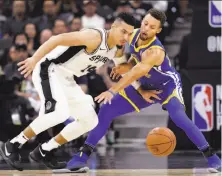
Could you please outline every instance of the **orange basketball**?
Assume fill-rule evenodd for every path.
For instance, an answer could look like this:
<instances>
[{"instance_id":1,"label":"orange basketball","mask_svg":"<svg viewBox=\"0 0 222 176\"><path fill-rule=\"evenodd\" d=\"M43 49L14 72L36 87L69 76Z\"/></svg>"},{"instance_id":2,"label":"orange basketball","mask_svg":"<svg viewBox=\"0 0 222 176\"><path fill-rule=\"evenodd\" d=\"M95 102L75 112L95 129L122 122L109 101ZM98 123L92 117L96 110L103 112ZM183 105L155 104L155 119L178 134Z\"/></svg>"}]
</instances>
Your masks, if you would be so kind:
<instances>
[{"instance_id":1,"label":"orange basketball","mask_svg":"<svg viewBox=\"0 0 222 176\"><path fill-rule=\"evenodd\" d=\"M156 127L158 128L154 128L152 131L151 130L147 136L146 141L146 145L149 151L155 156L159 156L159 157L163 156L167 156L171 154L174 150L176 146L176 138L173 132L169 129L165 127Z\"/></svg>"}]
</instances>

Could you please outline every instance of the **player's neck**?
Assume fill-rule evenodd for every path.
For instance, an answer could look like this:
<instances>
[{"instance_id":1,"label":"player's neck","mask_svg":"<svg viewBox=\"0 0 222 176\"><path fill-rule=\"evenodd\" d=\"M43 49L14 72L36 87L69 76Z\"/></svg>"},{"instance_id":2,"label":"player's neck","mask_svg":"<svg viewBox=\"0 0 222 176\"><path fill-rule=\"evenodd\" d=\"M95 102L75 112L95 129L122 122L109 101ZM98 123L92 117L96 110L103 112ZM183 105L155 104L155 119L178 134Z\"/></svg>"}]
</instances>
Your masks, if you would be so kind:
<instances>
[{"instance_id":1,"label":"player's neck","mask_svg":"<svg viewBox=\"0 0 222 176\"><path fill-rule=\"evenodd\" d=\"M117 45L114 43L114 42L112 34L111 35L110 31L107 31L107 43L109 48L111 49L115 46Z\"/></svg>"}]
</instances>

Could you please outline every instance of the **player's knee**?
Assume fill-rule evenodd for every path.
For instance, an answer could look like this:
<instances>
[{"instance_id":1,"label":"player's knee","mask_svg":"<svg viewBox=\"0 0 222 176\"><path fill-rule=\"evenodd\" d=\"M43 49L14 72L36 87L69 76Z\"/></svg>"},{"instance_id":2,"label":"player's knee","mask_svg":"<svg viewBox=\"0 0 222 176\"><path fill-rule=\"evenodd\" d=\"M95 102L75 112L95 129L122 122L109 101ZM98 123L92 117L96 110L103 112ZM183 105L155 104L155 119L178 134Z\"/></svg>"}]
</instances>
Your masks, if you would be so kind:
<instances>
[{"instance_id":1,"label":"player's knee","mask_svg":"<svg viewBox=\"0 0 222 176\"><path fill-rule=\"evenodd\" d=\"M43 115L36 118L30 125L30 126L35 133L36 135L48 129L49 128L50 128L63 122L65 118L62 117L64 116L60 116L60 114L55 111L47 114L43 114Z\"/></svg>"},{"instance_id":2,"label":"player's knee","mask_svg":"<svg viewBox=\"0 0 222 176\"><path fill-rule=\"evenodd\" d=\"M86 122L85 123L86 128L87 132L92 130L93 129L97 126L99 122L97 114L95 112L95 114L91 116L89 120Z\"/></svg>"},{"instance_id":3,"label":"player's knee","mask_svg":"<svg viewBox=\"0 0 222 176\"><path fill-rule=\"evenodd\" d=\"M186 122L190 120L189 119L186 114L185 111L184 106L175 98L176 99L171 99L166 106L165 106L168 112L171 119L177 126L181 128L181 126L182 128L184 123L188 123Z\"/></svg>"}]
</instances>

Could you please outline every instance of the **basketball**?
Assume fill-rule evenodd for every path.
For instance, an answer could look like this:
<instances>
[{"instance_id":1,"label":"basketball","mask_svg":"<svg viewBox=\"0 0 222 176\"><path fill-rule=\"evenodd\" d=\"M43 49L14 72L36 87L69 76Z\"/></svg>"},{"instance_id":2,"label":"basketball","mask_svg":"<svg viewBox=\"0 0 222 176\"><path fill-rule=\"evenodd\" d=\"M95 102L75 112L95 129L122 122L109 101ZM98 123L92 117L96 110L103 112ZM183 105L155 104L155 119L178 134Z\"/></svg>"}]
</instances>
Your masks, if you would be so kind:
<instances>
[{"instance_id":1,"label":"basketball","mask_svg":"<svg viewBox=\"0 0 222 176\"><path fill-rule=\"evenodd\" d=\"M149 151L155 156L161 157L163 156L167 156L171 154L174 150L176 146L176 138L173 132L169 129L165 127L159 127L155 128L151 131L148 134L146 140L146 145Z\"/></svg>"}]
</instances>

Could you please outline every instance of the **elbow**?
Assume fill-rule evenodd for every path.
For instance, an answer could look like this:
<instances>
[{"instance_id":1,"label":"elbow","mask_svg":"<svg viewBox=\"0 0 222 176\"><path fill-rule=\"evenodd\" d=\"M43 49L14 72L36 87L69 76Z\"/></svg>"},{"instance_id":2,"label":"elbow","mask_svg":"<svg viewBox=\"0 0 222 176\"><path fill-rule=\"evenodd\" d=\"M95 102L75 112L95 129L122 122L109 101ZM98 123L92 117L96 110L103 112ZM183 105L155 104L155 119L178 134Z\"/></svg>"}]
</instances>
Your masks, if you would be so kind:
<instances>
[{"instance_id":1,"label":"elbow","mask_svg":"<svg viewBox=\"0 0 222 176\"><path fill-rule=\"evenodd\" d=\"M49 41L53 44L54 47L57 47L58 45L62 45L61 40L62 42L62 36L60 35L62 34L50 37Z\"/></svg>"}]
</instances>

